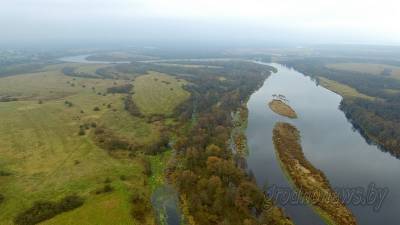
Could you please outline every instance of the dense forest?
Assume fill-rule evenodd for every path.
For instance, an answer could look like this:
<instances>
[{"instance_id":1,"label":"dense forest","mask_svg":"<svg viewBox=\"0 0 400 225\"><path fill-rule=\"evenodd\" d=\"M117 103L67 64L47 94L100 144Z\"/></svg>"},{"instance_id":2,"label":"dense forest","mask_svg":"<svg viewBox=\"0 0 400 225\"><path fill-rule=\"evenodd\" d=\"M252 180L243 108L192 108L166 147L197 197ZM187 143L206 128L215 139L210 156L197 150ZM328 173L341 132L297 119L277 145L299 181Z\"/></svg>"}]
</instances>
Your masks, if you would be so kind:
<instances>
[{"instance_id":1,"label":"dense forest","mask_svg":"<svg viewBox=\"0 0 400 225\"><path fill-rule=\"evenodd\" d=\"M361 93L375 98L373 99L366 99L344 96L342 101L340 107L345 113L347 117L360 132L369 142L377 144L384 150L399 158L400 156L400 130L397 128L400 127L400 80L388 77L384 75L375 75L363 73L337 70L327 68L326 64L333 61L325 59L308 58L310 59L290 60L281 62L287 66L292 67L306 75L316 78L319 77L324 77L352 87Z\"/></svg>"},{"instance_id":2,"label":"dense forest","mask_svg":"<svg viewBox=\"0 0 400 225\"><path fill-rule=\"evenodd\" d=\"M284 214L263 192L257 185L253 177L249 175L243 166L243 158L236 157L229 145L230 134L234 126L232 114L244 107L249 97L264 81L275 68L246 61L232 60L228 61L190 62L192 64L205 66L185 66L186 62L174 62L175 66L150 63L135 62L128 64L118 64L109 68L101 69L90 75L75 72L75 68L65 67L63 73L70 76L96 76L107 78L119 73L124 74L147 74L150 70L175 76L188 82L184 88L191 93L191 97L179 106L170 117L176 118L179 122L174 129L176 133L172 145L176 152L174 161L168 168L168 179L178 190L183 214L189 224L230 224L234 225L279 224L293 224ZM109 150L112 155L114 149L125 149L132 152L141 151L147 154L153 154L168 146L168 138L163 138L152 146L139 146L134 143L116 138L105 129L98 127L95 132L100 146ZM124 98L125 110L135 117L145 117L150 121L156 119L157 115L143 115L130 94ZM130 93L132 86L125 85L108 89L109 93Z\"/></svg>"},{"instance_id":3,"label":"dense forest","mask_svg":"<svg viewBox=\"0 0 400 225\"><path fill-rule=\"evenodd\" d=\"M140 73L150 70L172 74L185 79L191 84L186 86L192 97L177 108L175 114L181 122L181 126L174 144L176 155L175 163L170 168L169 178L175 185L180 194L182 210L189 224L275 224L291 224L290 220L284 216L283 212L272 204L272 203L257 186L253 178L247 174L245 170L239 167L228 144L230 133L233 127L231 113L239 109L247 100L251 93L259 87L274 68L262 66L247 62L239 61L230 61L228 62L209 62L213 67L194 68L179 66L175 67L146 64L117 65L118 70Z\"/></svg>"}]
</instances>

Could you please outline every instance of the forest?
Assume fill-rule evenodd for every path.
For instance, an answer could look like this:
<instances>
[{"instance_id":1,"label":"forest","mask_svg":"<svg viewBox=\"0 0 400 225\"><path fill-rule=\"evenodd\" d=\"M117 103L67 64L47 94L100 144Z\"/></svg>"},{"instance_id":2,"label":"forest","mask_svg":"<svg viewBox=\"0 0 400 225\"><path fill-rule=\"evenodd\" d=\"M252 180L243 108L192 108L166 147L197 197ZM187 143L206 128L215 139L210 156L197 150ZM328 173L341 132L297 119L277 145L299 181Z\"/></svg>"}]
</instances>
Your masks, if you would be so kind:
<instances>
[{"instance_id":1,"label":"forest","mask_svg":"<svg viewBox=\"0 0 400 225\"><path fill-rule=\"evenodd\" d=\"M117 70L141 73L151 70L172 74L185 79L191 84L185 87L191 93L191 97L176 109L175 114L179 119L181 126L173 146L176 151L176 163L169 168L169 178L177 188L180 195L182 209L190 224L291 224L290 220L284 216L283 212L275 206L270 206L272 203L257 186L253 178L247 174L245 170L239 167L232 152L228 145L230 134L233 127L231 113L239 109L245 103L252 92L258 88L274 68L267 66L263 66L241 61L231 62L208 62L214 68L192 68L181 66L176 67L144 64L139 66L125 65L118 65ZM221 75L225 79L220 79Z\"/></svg>"}]
</instances>

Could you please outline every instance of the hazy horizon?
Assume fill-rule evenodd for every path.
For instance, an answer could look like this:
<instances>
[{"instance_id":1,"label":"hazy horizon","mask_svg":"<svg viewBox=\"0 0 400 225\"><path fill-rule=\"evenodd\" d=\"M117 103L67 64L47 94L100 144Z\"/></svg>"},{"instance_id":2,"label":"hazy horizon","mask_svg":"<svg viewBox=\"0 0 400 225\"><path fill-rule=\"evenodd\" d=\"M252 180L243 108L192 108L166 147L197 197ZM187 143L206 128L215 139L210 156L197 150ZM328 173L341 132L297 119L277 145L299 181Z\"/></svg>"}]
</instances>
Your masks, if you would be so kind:
<instances>
[{"instance_id":1,"label":"hazy horizon","mask_svg":"<svg viewBox=\"0 0 400 225\"><path fill-rule=\"evenodd\" d=\"M396 11L400 6L399 2L388 0L378 2L357 0L349 1L342 0L336 1L326 1L308 0L299 2L290 0L276 1L260 1L256 0L240 1L223 1L197 0L192 1L174 0L170 1L152 0L117 0L113 1L99 0L95 1L57 0L16 0L0 3L0 24L2 28L1 45L22 45L56 43L121 43L119 42L148 44L155 43L198 43L203 44L214 43L233 44L277 44L281 43L294 44L355 44L400 45L400 30L396 25L400 18Z\"/></svg>"}]
</instances>

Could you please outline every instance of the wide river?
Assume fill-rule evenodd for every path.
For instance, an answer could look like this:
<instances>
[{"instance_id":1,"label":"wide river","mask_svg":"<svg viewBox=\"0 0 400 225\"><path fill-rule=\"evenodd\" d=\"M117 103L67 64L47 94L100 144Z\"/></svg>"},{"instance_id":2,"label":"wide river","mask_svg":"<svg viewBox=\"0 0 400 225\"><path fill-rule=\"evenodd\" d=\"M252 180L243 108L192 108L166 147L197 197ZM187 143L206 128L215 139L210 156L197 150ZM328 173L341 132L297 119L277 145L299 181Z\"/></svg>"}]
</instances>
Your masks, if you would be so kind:
<instances>
[{"instance_id":1,"label":"wide river","mask_svg":"<svg viewBox=\"0 0 400 225\"><path fill-rule=\"evenodd\" d=\"M274 125L277 121L283 121L290 122L298 128L301 134L301 142L305 156L315 167L323 171L333 187L344 188L360 187L366 189L372 183L381 188L388 187L389 193L378 210L373 210L372 206L363 206L355 203L347 205L355 216L359 224L366 225L389 224L400 224L400 160L382 151L375 146L368 144L360 134L352 128L352 124L347 120L344 113L338 108L342 97L318 85L313 80L294 70L285 67L279 64L270 64L278 69L277 73L271 75L259 90L252 94L248 102L249 116L248 127L246 131L249 147L248 166L253 172L256 177L258 184L262 187L275 185L283 187L290 187L287 180L280 167L275 153L272 141L272 132ZM292 204L285 204L284 207L287 214L299 225L316 225L324 223L309 206ZM267 104L272 98L273 94L284 94L297 113L299 118L294 120L282 117L272 112Z\"/></svg>"}]
</instances>

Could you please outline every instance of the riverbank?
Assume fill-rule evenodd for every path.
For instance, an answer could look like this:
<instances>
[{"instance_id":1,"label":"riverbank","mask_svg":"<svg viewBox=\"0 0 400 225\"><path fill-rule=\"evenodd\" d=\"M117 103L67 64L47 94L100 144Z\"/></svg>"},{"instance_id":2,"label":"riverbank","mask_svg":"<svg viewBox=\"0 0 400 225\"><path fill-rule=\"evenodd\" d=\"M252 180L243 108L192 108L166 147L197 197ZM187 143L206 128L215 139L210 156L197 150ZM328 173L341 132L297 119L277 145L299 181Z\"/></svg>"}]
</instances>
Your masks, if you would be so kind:
<instances>
[{"instance_id":1,"label":"riverbank","mask_svg":"<svg viewBox=\"0 0 400 225\"><path fill-rule=\"evenodd\" d=\"M279 122L275 124L273 132L273 141L280 165L301 195L307 202L313 206L315 210L328 224L343 225L355 225L356 223L355 218L349 209L345 205L341 203L337 195L330 186L329 182L323 173L312 165L304 156L300 142L300 135L298 130L292 125L288 123Z\"/></svg>"},{"instance_id":2,"label":"riverbank","mask_svg":"<svg viewBox=\"0 0 400 225\"><path fill-rule=\"evenodd\" d=\"M297 114L296 113L289 105L280 100L275 99L268 103L269 108L274 112L282 116L283 116L294 119L297 118Z\"/></svg>"}]
</instances>

